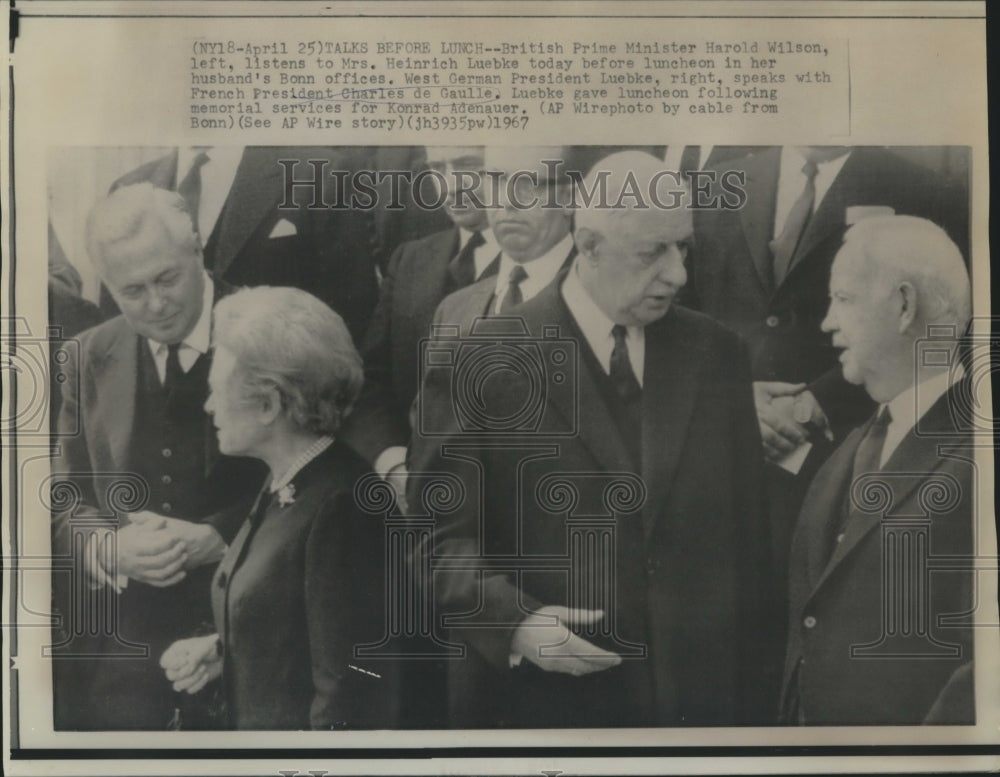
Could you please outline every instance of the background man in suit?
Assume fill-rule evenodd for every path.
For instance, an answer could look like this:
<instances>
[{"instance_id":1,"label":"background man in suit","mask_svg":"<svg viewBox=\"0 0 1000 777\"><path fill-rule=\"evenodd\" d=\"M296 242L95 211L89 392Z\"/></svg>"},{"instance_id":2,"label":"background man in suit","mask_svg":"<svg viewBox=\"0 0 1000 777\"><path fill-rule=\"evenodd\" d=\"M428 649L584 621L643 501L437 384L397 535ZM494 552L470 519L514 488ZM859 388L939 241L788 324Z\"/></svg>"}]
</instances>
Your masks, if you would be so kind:
<instances>
[{"instance_id":1,"label":"background man in suit","mask_svg":"<svg viewBox=\"0 0 1000 777\"><path fill-rule=\"evenodd\" d=\"M358 169L359 160L344 150L327 147L198 147L182 147L123 176L111 189L143 181L180 193L188 204L204 249L205 266L215 278L236 286L270 285L299 287L319 297L343 317L356 342L360 342L377 300L377 283L371 243L373 213L353 208L331 209L323 203L349 202L353 189L337 193L332 171ZM104 293L101 306L116 314L112 300ZM309 160L326 160L326 167L309 165ZM325 179L313 185L318 174ZM284 166L282 160L296 164Z\"/></svg>"},{"instance_id":2,"label":"background man in suit","mask_svg":"<svg viewBox=\"0 0 1000 777\"><path fill-rule=\"evenodd\" d=\"M401 245L393 254L379 292L379 302L361 350L365 365L365 387L341 434L383 477L398 485L399 496L404 496L406 447L410 437L410 410L418 389L418 354L420 340L428 337L437 305L449 294L482 279L496 275L500 250L488 225L486 210L475 206L475 201L484 202L484 187L480 185L465 192L460 202L453 185L442 193L452 227ZM466 174L483 182L483 147L427 147L428 166L442 175L431 180L453 183ZM458 182L468 189L473 178Z\"/></svg>"},{"instance_id":3,"label":"background man in suit","mask_svg":"<svg viewBox=\"0 0 1000 777\"><path fill-rule=\"evenodd\" d=\"M832 337L846 381L862 387L880 407L869 423L852 432L822 467L807 493L792 546L790 581L791 604L783 696L784 719L790 723L854 725L922 723L957 668L972 657L972 629L966 624L973 607L971 572L927 572L925 559L902 556L920 545L929 556L974 557L972 503L974 490L969 429L961 419L961 408L970 408L969 381L940 360L947 351L955 364L958 341L970 317L969 281L960 251L940 228L921 218L890 216L861 221L849 231L832 267L829 310L822 326ZM971 693L966 706L947 723L973 723ZM926 338L938 359L923 359L918 344ZM944 488L934 499L925 499L925 488ZM909 629L887 619L912 618ZM925 516L926 522L915 529L913 516ZM949 626L944 616L957 616Z\"/></svg>"},{"instance_id":4,"label":"background man in suit","mask_svg":"<svg viewBox=\"0 0 1000 777\"><path fill-rule=\"evenodd\" d=\"M692 281L683 301L741 333L749 345L759 423L769 464L766 470L776 565L785 569L791 533L807 486L834 444L871 413L873 405L863 390L844 381L830 337L819 328L826 305L830 267L848 225L875 212L891 212L925 217L943 226L960 246L967 246L967 199L933 173L880 148L816 147L774 147L721 165L719 171L735 170L745 174L746 204L739 210L716 208L695 211L696 250L691 269ZM807 442L812 445L804 462L788 460L784 469L774 464L797 450Z\"/></svg>"},{"instance_id":5,"label":"background man in suit","mask_svg":"<svg viewBox=\"0 0 1000 777\"><path fill-rule=\"evenodd\" d=\"M565 162L569 154L565 147L487 147L485 157L485 167L489 175L487 199L489 224L502 251L496 277L481 280L445 298L435 314L435 324L458 326L464 333L477 317L505 314L546 287L571 260L575 250L570 232L569 188Z\"/></svg>"},{"instance_id":6,"label":"background man in suit","mask_svg":"<svg viewBox=\"0 0 1000 777\"><path fill-rule=\"evenodd\" d=\"M71 514L56 515L53 546L63 554L85 547L84 557L76 557L78 582L98 600L108 602L107 588L115 590L114 606L100 625L106 637L100 648L106 658L54 662L67 672L93 670L90 684L78 689L82 697L66 699L56 687L57 727L99 729L166 729L182 706L157 668L159 655L173 640L211 622L209 587L212 571L243 516L261 480L258 469L246 461L219 456L213 427L203 408L207 392L212 303L224 290L204 272L200 246L184 201L178 194L141 184L118 189L95 206L88 223L88 251L123 314L86 332L80 340L80 362L68 364L68 386L79 385L79 393L65 391L59 427L71 428L79 418L82 434L61 438L61 455L53 471L73 484L81 502ZM129 514L127 523L117 526L122 510L107 478L126 480L139 476L134 493L146 496L150 511ZM185 709L185 727L209 726L203 709ZM122 658L122 643L145 647L145 655ZM78 537L80 516L104 518ZM74 610L68 617L86 617Z\"/></svg>"},{"instance_id":7,"label":"background man in suit","mask_svg":"<svg viewBox=\"0 0 1000 777\"><path fill-rule=\"evenodd\" d=\"M761 509L759 439L753 409L748 360L735 335L702 316L671 304L686 279L684 256L693 228L683 199L677 209L584 207L576 213L577 262L553 284L514 310L541 345L547 328L576 343L578 370L564 352L552 365L571 364L536 397L528 370L485 371L490 376L476 393L482 418L515 419L527 398L541 402L538 425L494 439L486 429L415 441L414 471L451 472L463 480L468 499L455 512L439 517L435 553L461 564L463 571L440 571L434 578L442 615L458 613L453 636L471 646L466 659L450 662L449 692L453 725L516 727L718 725L767 721L776 686L777 646L767 642L778 613L768 611L768 531ZM641 152L624 152L602 161L610 191L621 191L629 174L645 187L663 167L662 161ZM567 535L573 519L605 520L604 540L595 554L576 556ZM427 373L421 401L442 402L440 393L423 392L435 375ZM614 483L624 484L632 498L611 499ZM418 480L412 479L411 504L419 499ZM559 567L559 558L575 559L571 570ZM489 363L489 348L473 352ZM421 407L433 415L442 408Z\"/></svg>"}]
</instances>

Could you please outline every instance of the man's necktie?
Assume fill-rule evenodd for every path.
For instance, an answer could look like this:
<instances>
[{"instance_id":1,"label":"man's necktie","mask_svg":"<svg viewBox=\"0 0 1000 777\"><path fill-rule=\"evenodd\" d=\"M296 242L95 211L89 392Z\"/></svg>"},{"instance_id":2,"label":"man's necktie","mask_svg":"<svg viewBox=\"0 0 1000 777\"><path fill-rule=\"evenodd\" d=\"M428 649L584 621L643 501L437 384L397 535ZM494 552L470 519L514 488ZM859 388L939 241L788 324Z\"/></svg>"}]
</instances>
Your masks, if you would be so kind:
<instances>
[{"instance_id":1,"label":"man's necktie","mask_svg":"<svg viewBox=\"0 0 1000 777\"><path fill-rule=\"evenodd\" d=\"M626 327L621 325L614 325L612 329L614 344L610 359L610 377L619 396L624 400L628 401L633 399L641 393L641 387L633 370L626 343L627 331Z\"/></svg>"},{"instance_id":2,"label":"man's necktie","mask_svg":"<svg viewBox=\"0 0 1000 777\"><path fill-rule=\"evenodd\" d=\"M888 427L892 420L890 412L887 406L881 409L863 437L854 457L853 474L852 482L867 474L876 473L881 469L881 457L885 442Z\"/></svg>"},{"instance_id":3,"label":"man's necktie","mask_svg":"<svg viewBox=\"0 0 1000 777\"><path fill-rule=\"evenodd\" d=\"M186 202L191 216L195 233L200 235L199 218L199 213L201 190L201 169L209 160L209 156L205 151L201 151L194 158L191 166L184 178L178 183L177 192Z\"/></svg>"},{"instance_id":4,"label":"man's necktie","mask_svg":"<svg viewBox=\"0 0 1000 777\"><path fill-rule=\"evenodd\" d=\"M476 281L475 254L476 249L486 243L481 231L475 231L458 253L451 265L451 273L458 288L462 288L471 284Z\"/></svg>"},{"instance_id":5,"label":"man's necktie","mask_svg":"<svg viewBox=\"0 0 1000 777\"><path fill-rule=\"evenodd\" d=\"M180 343L176 343L168 345L164 384L164 389L168 394L173 392L179 384L184 374L179 358Z\"/></svg>"},{"instance_id":6,"label":"man's necktie","mask_svg":"<svg viewBox=\"0 0 1000 777\"><path fill-rule=\"evenodd\" d=\"M500 310L500 314L505 314L515 307L523 302L523 297L520 285L529 275L519 263L511 271L508 282L508 289L501 303Z\"/></svg>"},{"instance_id":7,"label":"man's necktie","mask_svg":"<svg viewBox=\"0 0 1000 777\"><path fill-rule=\"evenodd\" d=\"M700 146L696 145L689 145L685 147L680 159L679 172L686 178L690 176L691 172L698 170L700 161Z\"/></svg>"},{"instance_id":8,"label":"man's necktie","mask_svg":"<svg viewBox=\"0 0 1000 777\"><path fill-rule=\"evenodd\" d=\"M775 287L780 285L786 276L796 249L811 216L816 194L815 183L818 168L815 162L808 159L801 169L807 180L803 190L791 208L780 235L770 243L773 257L773 275Z\"/></svg>"}]
</instances>

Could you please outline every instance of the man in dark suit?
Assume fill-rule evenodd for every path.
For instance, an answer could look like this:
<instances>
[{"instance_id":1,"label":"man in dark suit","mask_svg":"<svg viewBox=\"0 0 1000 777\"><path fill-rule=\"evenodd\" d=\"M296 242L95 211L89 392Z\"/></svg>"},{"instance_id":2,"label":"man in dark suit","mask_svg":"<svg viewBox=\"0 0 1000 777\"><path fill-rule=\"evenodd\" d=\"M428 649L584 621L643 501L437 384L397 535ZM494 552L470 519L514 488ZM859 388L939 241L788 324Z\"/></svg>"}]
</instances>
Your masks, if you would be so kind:
<instances>
[{"instance_id":1,"label":"man in dark suit","mask_svg":"<svg viewBox=\"0 0 1000 777\"><path fill-rule=\"evenodd\" d=\"M182 197L146 183L120 188L96 205L88 222L88 252L123 314L87 331L81 338L79 361L68 364L59 430L80 428L80 434L62 437L59 458L54 467L54 495L69 488L77 496L71 508L55 516L53 544L57 556L72 554L74 565L70 609L65 613L75 634L88 624L78 619L96 618L101 637L86 656L79 657L81 644L70 640L54 653L59 671L87 673L88 682L77 685L75 699L56 686L57 727L104 730L133 729L160 730L179 723L188 728L212 725L205 708L184 708L156 666L159 655L173 640L212 623L208 593L212 571L245 514L263 475L251 461L219 456L213 427L203 408L207 393L212 304L227 289L204 273L200 246ZM81 601L99 609L95 612L80 611Z\"/></svg>"},{"instance_id":2,"label":"man in dark suit","mask_svg":"<svg viewBox=\"0 0 1000 777\"><path fill-rule=\"evenodd\" d=\"M757 411L768 464L767 477L776 565L783 569L787 562L788 544L806 487L835 443L870 414L873 406L863 390L844 381L828 334L819 327L826 305L830 267L847 226L874 213L889 212L925 217L943 226L960 246L967 246L967 200L936 175L881 148L813 147L777 147L740 159L727 161L718 168L720 175L732 170L745 176L746 202L738 209L726 194L730 206L696 210L695 218L696 245L690 284L683 301L740 333L749 345Z\"/></svg>"},{"instance_id":3,"label":"man in dark suit","mask_svg":"<svg viewBox=\"0 0 1000 777\"><path fill-rule=\"evenodd\" d=\"M482 279L495 276L500 250L489 227L485 210L475 204L484 200L483 186L475 186L458 199L455 185L441 192L452 227L418 240L403 243L393 254L379 292L379 302L361 350L365 365L365 387L340 436L353 447L384 477L400 477L405 481L405 455L410 436L410 410L418 389L418 356L420 340L428 337L436 308L447 295ZM470 176L461 184L468 187L474 175L482 182L483 147L428 147L427 164L442 175L434 180L454 183L463 176Z\"/></svg>"},{"instance_id":4,"label":"man in dark suit","mask_svg":"<svg viewBox=\"0 0 1000 777\"><path fill-rule=\"evenodd\" d=\"M445 298L435 314L434 324L456 327L465 333L477 317L505 314L514 307L530 299L553 281L560 270L568 266L576 252L571 235L570 187L565 160L572 157L566 147L487 147L485 166L494 188L488 195L488 219L494 235L502 250L495 278L484 279Z\"/></svg>"},{"instance_id":5,"label":"man in dark suit","mask_svg":"<svg viewBox=\"0 0 1000 777\"><path fill-rule=\"evenodd\" d=\"M759 447L746 354L735 335L704 317L671 304L686 279L684 257L692 229L687 208L592 207L576 211L577 260L558 280L514 310L525 331L501 336L511 318L484 319L492 339L481 339L481 326L460 344L457 362L425 372L420 408L423 427L441 434L415 438L414 473L443 473L443 485L460 480L463 504L438 518L432 563L440 618L468 648L465 658L449 662L452 724L458 727L542 727L764 724L773 718L766 705L776 696L777 646L769 642L777 615L768 596L768 537L761 504ZM664 164L651 155L627 151L604 160L610 190L620 192L628 175L646 188ZM540 354L545 386L535 384L533 368L509 369L517 354ZM447 402L451 374L481 377ZM421 485L434 477L411 477L411 504L427 504Z\"/></svg>"},{"instance_id":6,"label":"man in dark suit","mask_svg":"<svg viewBox=\"0 0 1000 777\"><path fill-rule=\"evenodd\" d=\"M377 282L371 253L372 213L356 208L329 208L337 201L348 204L354 191L349 176L344 177L344 190L339 192L331 171L356 170L359 162L346 151L325 147L182 147L121 177L111 189L143 181L181 193L195 217L195 224L204 248L205 266L215 278L236 286L293 286L312 292L342 316L356 342L363 336L377 299ZM118 312L105 293L102 308ZM312 160L323 160L325 167L308 163Z\"/></svg>"},{"instance_id":7,"label":"man in dark suit","mask_svg":"<svg viewBox=\"0 0 1000 777\"><path fill-rule=\"evenodd\" d=\"M969 281L959 250L940 228L922 218L889 216L861 221L849 231L832 267L829 310L822 325L839 351L844 379L863 388L879 408L868 423L852 432L824 464L807 492L792 546L790 573L791 601L782 708L786 723L883 726L924 722L958 668L972 659L973 573L954 566L976 556L973 521L974 467L968 412L972 407L969 382L958 365L957 345L970 317ZM974 723L971 693L948 714L936 709L937 723ZM934 570L935 557L951 557L951 571Z\"/></svg>"}]
</instances>

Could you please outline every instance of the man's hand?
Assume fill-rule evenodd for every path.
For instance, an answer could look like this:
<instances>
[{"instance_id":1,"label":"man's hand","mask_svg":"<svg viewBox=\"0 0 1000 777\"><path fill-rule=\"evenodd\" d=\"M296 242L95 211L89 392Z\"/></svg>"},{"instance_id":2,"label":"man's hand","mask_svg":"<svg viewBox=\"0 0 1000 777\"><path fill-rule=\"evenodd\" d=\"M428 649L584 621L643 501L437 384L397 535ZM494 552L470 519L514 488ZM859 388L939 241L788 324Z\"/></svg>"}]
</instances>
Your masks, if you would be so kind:
<instances>
[{"instance_id":1,"label":"man's hand","mask_svg":"<svg viewBox=\"0 0 1000 777\"><path fill-rule=\"evenodd\" d=\"M810 426L814 429L820 431L828 441L833 442L834 436L828 419L811 391L804 390L795 397L793 405L793 414L797 422Z\"/></svg>"},{"instance_id":2,"label":"man's hand","mask_svg":"<svg viewBox=\"0 0 1000 777\"><path fill-rule=\"evenodd\" d=\"M218 533L211 525L162 516L148 511L130 514L131 520L138 521L144 527L157 527L155 531L160 531L178 539L184 543L187 558L184 564L184 569L191 569L220 560L226 549L226 544Z\"/></svg>"},{"instance_id":3,"label":"man's hand","mask_svg":"<svg viewBox=\"0 0 1000 777\"><path fill-rule=\"evenodd\" d=\"M190 694L197 693L210 681L221 675L223 662L218 650L218 634L213 634L208 636L180 640L172 644L160 658L160 665L165 671L167 679L172 681L174 691L185 691Z\"/></svg>"},{"instance_id":4,"label":"man's hand","mask_svg":"<svg viewBox=\"0 0 1000 777\"><path fill-rule=\"evenodd\" d=\"M130 515L132 522L115 533L117 549L117 567L111 555L112 546L108 541L103 545L100 562L104 570L112 574L119 574L156 587L167 587L175 584L187 576L184 567L188 557L184 540L170 532L166 531L166 519L151 513L139 513Z\"/></svg>"},{"instance_id":5,"label":"man's hand","mask_svg":"<svg viewBox=\"0 0 1000 777\"><path fill-rule=\"evenodd\" d=\"M571 632L567 626L596 623L603 618L603 612L590 610L571 610L562 606L545 606L527 618L516 628L511 644L511 652L530 661L545 671L560 672L578 676L605 670L621 664L622 658L616 654L602 649Z\"/></svg>"},{"instance_id":6,"label":"man's hand","mask_svg":"<svg viewBox=\"0 0 1000 777\"><path fill-rule=\"evenodd\" d=\"M795 450L808 440L808 431L804 425L795 420L794 408L796 395L803 391L805 384L795 384L780 382L769 382L755 381L753 385L755 403L765 456L770 461L778 460Z\"/></svg>"}]
</instances>

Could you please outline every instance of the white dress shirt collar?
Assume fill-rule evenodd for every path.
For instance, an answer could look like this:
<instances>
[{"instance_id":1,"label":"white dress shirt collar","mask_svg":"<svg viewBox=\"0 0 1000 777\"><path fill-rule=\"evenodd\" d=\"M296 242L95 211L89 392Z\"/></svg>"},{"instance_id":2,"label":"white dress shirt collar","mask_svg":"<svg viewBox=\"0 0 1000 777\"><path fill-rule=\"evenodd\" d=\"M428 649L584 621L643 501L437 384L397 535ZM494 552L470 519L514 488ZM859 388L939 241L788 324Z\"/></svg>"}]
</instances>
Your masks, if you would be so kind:
<instances>
[{"instance_id":1,"label":"white dress shirt collar","mask_svg":"<svg viewBox=\"0 0 1000 777\"><path fill-rule=\"evenodd\" d=\"M209 160L201 166L201 187L198 212L198 225L203 245L212 232L226 202L244 151L244 146L217 146L197 147L180 147L178 151L177 180L178 185L182 182L191 168L197 155L203 152L207 154Z\"/></svg>"},{"instance_id":2,"label":"white dress shirt collar","mask_svg":"<svg viewBox=\"0 0 1000 777\"><path fill-rule=\"evenodd\" d=\"M774 227L773 235L777 236L781 234L790 211L804 189L807 179L802 169L806 162L805 158L797 147L787 145L782 147L780 163ZM833 182L852 153L848 152L832 160L817 163L817 173L814 180L815 196L813 203L813 213L815 213Z\"/></svg>"},{"instance_id":3,"label":"white dress shirt collar","mask_svg":"<svg viewBox=\"0 0 1000 777\"><path fill-rule=\"evenodd\" d=\"M910 386L888 403L879 408L888 406L891 417L886 433L886 437L881 456L881 466L885 463L910 431L916 424L949 389L952 385L963 377L965 371L959 364L955 370L943 370L928 378L917 385Z\"/></svg>"},{"instance_id":4,"label":"white dress shirt collar","mask_svg":"<svg viewBox=\"0 0 1000 777\"><path fill-rule=\"evenodd\" d=\"M590 347L606 374L610 374L610 365L614 342L612 331L615 324L592 299L580 280L575 262L567 274L562 286L562 294L568 308ZM626 344L629 360L639 384L643 385L645 347L644 328L640 326L627 326Z\"/></svg>"},{"instance_id":5,"label":"white dress shirt collar","mask_svg":"<svg viewBox=\"0 0 1000 777\"><path fill-rule=\"evenodd\" d=\"M501 250L494 237L491 229L487 227L479 231L483 238L484 242L474 250L473 255L476 281L481 278L482 274L492 261L500 254ZM472 237L474 232L463 227L459 227L460 238L459 251L463 249Z\"/></svg>"},{"instance_id":6,"label":"white dress shirt collar","mask_svg":"<svg viewBox=\"0 0 1000 777\"><path fill-rule=\"evenodd\" d=\"M182 342L177 354L183 372L188 372L201 355L208 352L210 345L212 314L214 299L214 285L210 276L205 272L202 308L198 321ZM168 345L147 338L147 342L155 362L159 378L161 383L165 382Z\"/></svg>"},{"instance_id":7,"label":"white dress shirt collar","mask_svg":"<svg viewBox=\"0 0 1000 777\"><path fill-rule=\"evenodd\" d=\"M545 287L555 278L573 247L573 237L568 233L542 256L521 265L528 276L519 284L523 301L529 300ZM495 294L495 312L499 311L508 290L510 273L517 263L504 252L501 256Z\"/></svg>"}]
</instances>

